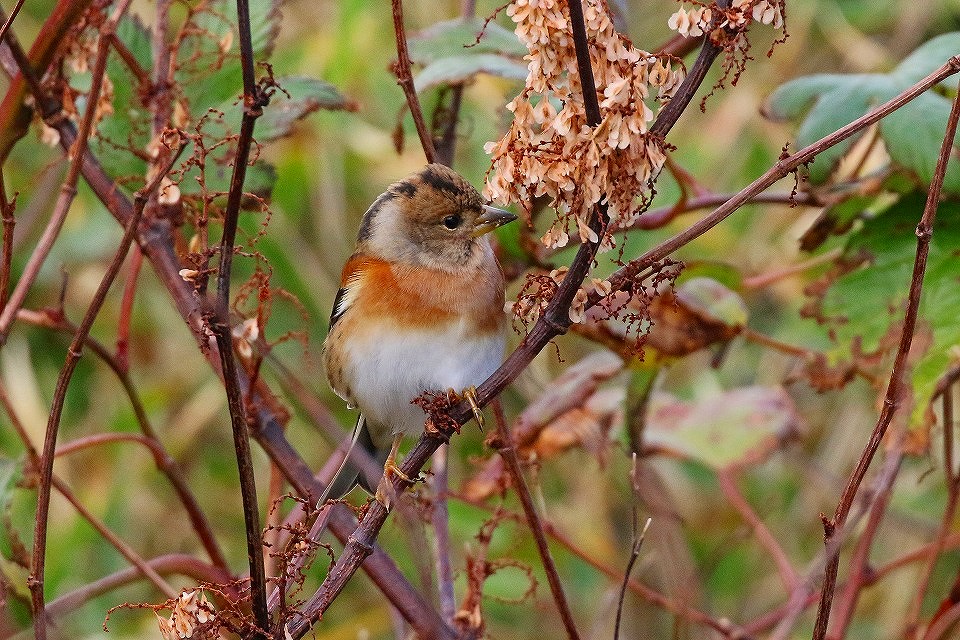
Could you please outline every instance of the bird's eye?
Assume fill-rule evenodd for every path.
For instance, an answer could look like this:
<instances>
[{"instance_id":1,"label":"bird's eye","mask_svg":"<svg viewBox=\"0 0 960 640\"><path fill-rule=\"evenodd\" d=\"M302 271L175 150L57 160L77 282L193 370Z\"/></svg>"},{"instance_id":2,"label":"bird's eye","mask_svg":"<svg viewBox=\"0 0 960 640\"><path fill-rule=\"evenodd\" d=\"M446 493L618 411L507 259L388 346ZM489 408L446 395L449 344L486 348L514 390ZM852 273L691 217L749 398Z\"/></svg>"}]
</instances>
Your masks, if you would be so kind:
<instances>
[{"instance_id":1,"label":"bird's eye","mask_svg":"<svg viewBox=\"0 0 960 640\"><path fill-rule=\"evenodd\" d=\"M462 217L458 214L446 216L441 223L448 229L453 230L460 226L462 221Z\"/></svg>"}]
</instances>

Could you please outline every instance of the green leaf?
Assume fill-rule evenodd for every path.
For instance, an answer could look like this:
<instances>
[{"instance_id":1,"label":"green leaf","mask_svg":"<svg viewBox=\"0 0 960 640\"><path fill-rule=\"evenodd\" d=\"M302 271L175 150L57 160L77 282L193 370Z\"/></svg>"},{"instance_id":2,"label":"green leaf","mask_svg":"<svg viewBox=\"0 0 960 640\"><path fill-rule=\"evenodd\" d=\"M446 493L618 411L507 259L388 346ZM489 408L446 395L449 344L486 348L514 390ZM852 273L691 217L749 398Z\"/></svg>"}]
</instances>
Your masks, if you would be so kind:
<instances>
[{"instance_id":1,"label":"green leaf","mask_svg":"<svg viewBox=\"0 0 960 640\"><path fill-rule=\"evenodd\" d=\"M479 54L458 56L443 58L431 63L415 76L414 83L417 91L421 92L433 87L445 84L456 84L461 83L480 73L484 73L515 80L524 80L527 75L527 66L522 62L496 54Z\"/></svg>"},{"instance_id":2,"label":"green leaf","mask_svg":"<svg viewBox=\"0 0 960 640\"><path fill-rule=\"evenodd\" d=\"M928 92L916 98L908 107L894 112L880 122L881 133L891 157L897 164L908 168L925 184L929 184L932 179L945 133L951 101L936 93ZM944 186L946 190L955 193L960 193L960 165L954 160L948 164Z\"/></svg>"},{"instance_id":3,"label":"green leaf","mask_svg":"<svg viewBox=\"0 0 960 640\"><path fill-rule=\"evenodd\" d=\"M768 98L763 108L764 115L770 119L778 121L783 121L796 119L803 115L807 110L821 95L830 91L847 81L848 76L833 74L817 74L802 77L786 82L775 90Z\"/></svg>"},{"instance_id":4,"label":"green leaf","mask_svg":"<svg viewBox=\"0 0 960 640\"><path fill-rule=\"evenodd\" d=\"M201 117L207 109L229 99L239 97L242 92L242 74L239 62L239 37L237 31L236 3L231 0L215 0L194 16L194 27L181 44L179 57L183 62L177 69L177 80L182 87L194 119ZM251 40L255 64L264 61L270 56L280 24L279 0L250 0Z\"/></svg>"},{"instance_id":5,"label":"green leaf","mask_svg":"<svg viewBox=\"0 0 960 640\"><path fill-rule=\"evenodd\" d=\"M923 210L925 194L915 193L902 199L851 235L840 259L850 270L836 278L819 301L822 320L828 324L837 346L828 354L835 360L848 360L860 353L880 352L887 355L886 367L896 347L899 326L903 318L917 247L915 228ZM951 363L951 352L960 349L960 255L960 203L942 202L939 209L930 246L911 361L910 381L913 388L912 422L916 426L920 424L938 378Z\"/></svg>"},{"instance_id":6,"label":"green leaf","mask_svg":"<svg viewBox=\"0 0 960 640\"><path fill-rule=\"evenodd\" d=\"M944 64L950 57L960 54L960 32L952 32L935 37L923 44L903 60L891 74L897 77L903 84L908 86L917 82L931 73Z\"/></svg>"},{"instance_id":7,"label":"green leaf","mask_svg":"<svg viewBox=\"0 0 960 640\"><path fill-rule=\"evenodd\" d=\"M269 56L272 51L280 25L280 13L279 8L282 0L249 0L249 11L251 34L251 42L255 59L258 62ZM233 0L217 0L210 3L207 9L198 13L195 22L198 28L209 33L211 42L218 43L231 43L231 50L239 54L237 7Z\"/></svg>"},{"instance_id":8,"label":"green leaf","mask_svg":"<svg viewBox=\"0 0 960 640\"><path fill-rule=\"evenodd\" d=\"M684 457L701 462L715 469L721 469L745 460L764 459L797 433L802 421L791 398L783 388L754 386L722 391L714 389L703 393L692 401L684 401L664 392L655 392L651 399L646 434L648 444L665 448Z\"/></svg>"},{"instance_id":9,"label":"green leaf","mask_svg":"<svg viewBox=\"0 0 960 640\"><path fill-rule=\"evenodd\" d=\"M290 134L294 124L309 114L321 109L332 110L353 109L354 105L331 84L319 79L302 76L290 76L275 79L283 91L276 92L258 120L255 129L255 136L258 141L262 142L284 137Z\"/></svg>"},{"instance_id":10,"label":"green leaf","mask_svg":"<svg viewBox=\"0 0 960 640\"><path fill-rule=\"evenodd\" d=\"M424 65L442 58L492 53L521 58L527 53L526 47L522 45L515 34L494 22L487 23L478 17L469 19L456 19L437 23L409 38L409 51L412 62Z\"/></svg>"},{"instance_id":11,"label":"green leaf","mask_svg":"<svg viewBox=\"0 0 960 640\"><path fill-rule=\"evenodd\" d=\"M785 83L771 94L764 108L765 116L780 120L800 120L797 138L798 146L803 147L827 135L867 113L870 109L903 91L940 66L951 56L960 52L960 32L954 32L930 40L904 59L896 69L887 74L825 74L802 77ZM928 185L944 133L951 102L929 91L880 121L880 134L896 166ZM820 153L810 168L809 178L815 184L827 182L836 164L848 150L857 136ZM954 168L948 176L945 191L960 193L960 169Z\"/></svg>"}]
</instances>

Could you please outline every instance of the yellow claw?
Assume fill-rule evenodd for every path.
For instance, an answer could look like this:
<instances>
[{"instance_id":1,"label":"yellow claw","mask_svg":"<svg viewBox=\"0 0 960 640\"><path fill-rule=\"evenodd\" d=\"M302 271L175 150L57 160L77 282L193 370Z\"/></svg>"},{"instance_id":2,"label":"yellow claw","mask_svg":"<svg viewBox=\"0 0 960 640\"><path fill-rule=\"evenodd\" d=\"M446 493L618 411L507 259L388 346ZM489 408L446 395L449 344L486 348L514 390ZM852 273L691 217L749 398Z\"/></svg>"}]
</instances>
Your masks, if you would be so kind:
<instances>
[{"instance_id":1,"label":"yellow claw","mask_svg":"<svg viewBox=\"0 0 960 640\"><path fill-rule=\"evenodd\" d=\"M462 395L469 403L475 419L481 431L482 431L485 425L483 414L476 397L476 387L471 385L463 390Z\"/></svg>"},{"instance_id":2,"label":"yellow claw","mask_svg":"<svg viewBox=\"0 0 960 640\"><path fill-rule=\"evenodd\" d=\"M396 476L410 484L414 482L405 474L401 470L396 461L397 452L403 436L400 434L395 436L392 446L384 465L384 469L383 480L378 484L375 499L382 504L389 511L391 508L393 489L391 480L391 476Z\"/></svg>"}]
</instances>

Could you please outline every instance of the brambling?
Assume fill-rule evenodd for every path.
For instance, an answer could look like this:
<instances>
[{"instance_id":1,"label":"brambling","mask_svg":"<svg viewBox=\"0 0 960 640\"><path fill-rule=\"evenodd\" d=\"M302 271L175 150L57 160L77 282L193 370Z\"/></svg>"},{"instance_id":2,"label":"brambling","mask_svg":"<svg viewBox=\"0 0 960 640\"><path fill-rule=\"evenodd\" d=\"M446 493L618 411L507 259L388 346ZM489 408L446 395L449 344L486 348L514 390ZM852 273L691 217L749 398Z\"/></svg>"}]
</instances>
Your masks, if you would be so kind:
<instances>
[{"instance_id":1,"label":"brambling","mask_svg":"<svg viewBox=\"0 0 960 640\"><path fill-rule=\"evenodd\" d=\"M487 205L476 189L457 173L443 165L432 164L389 187L364 213L354 254L345 263L324 346L324 363L331 388L360 414L351 444L367 450L384 468L385 473L400 473L394 459L403 435L419 435L424 429L425 413L411 401L428 391L458 390L471 401L477 421L483 418L473 398L474 389L501 365L505 343L504 279L486 233L517 218L513 214ZM359 483L370 494L380 479L367 477L348 461L350 453L327 491L327 495L340 498Z\"/></svg>"}]
</instances>

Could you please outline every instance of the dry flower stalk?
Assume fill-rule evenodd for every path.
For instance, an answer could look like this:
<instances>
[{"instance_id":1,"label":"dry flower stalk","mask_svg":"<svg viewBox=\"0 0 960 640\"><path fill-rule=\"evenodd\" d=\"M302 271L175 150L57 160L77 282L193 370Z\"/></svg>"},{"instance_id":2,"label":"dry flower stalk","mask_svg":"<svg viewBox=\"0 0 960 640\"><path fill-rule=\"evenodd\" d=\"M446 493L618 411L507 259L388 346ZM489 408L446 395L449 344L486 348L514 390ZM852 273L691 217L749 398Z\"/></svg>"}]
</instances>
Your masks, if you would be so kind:
<instances>
[{"instance_id":1,"label":"dry flower stalk","mask_svg":"<svg viewBox=\"0 0 960 640\"><path fill-rule=\"evenodd\" d=\"M628 225L638 216L652 192L652 182L666 161L663 141L646 133L656 114L650 104L658 109L671 97L683 78L684 70L674 68L672 59L634 48L630 41L615 31L604 0L583 0L583 11L602 120L596 128L588 126L578 71L568 7L564 0L514 0L506 10L516 24L515 32L527 47L528 73L524 90L506 106L515 115L511 127L499 141L486 143L485 150L492 155L493 164L486 183L486 195L499 204L519 203L527 212L534 197L549 196L558 218L542 238L543 244L554 248L566 245L573 228L583 241L603 240L601 251L613 247L613 239L608 233L601 239L588 225L589 213L595 205L605 204L611 220L619 226Z\"/></svg>"}]
</instances>

